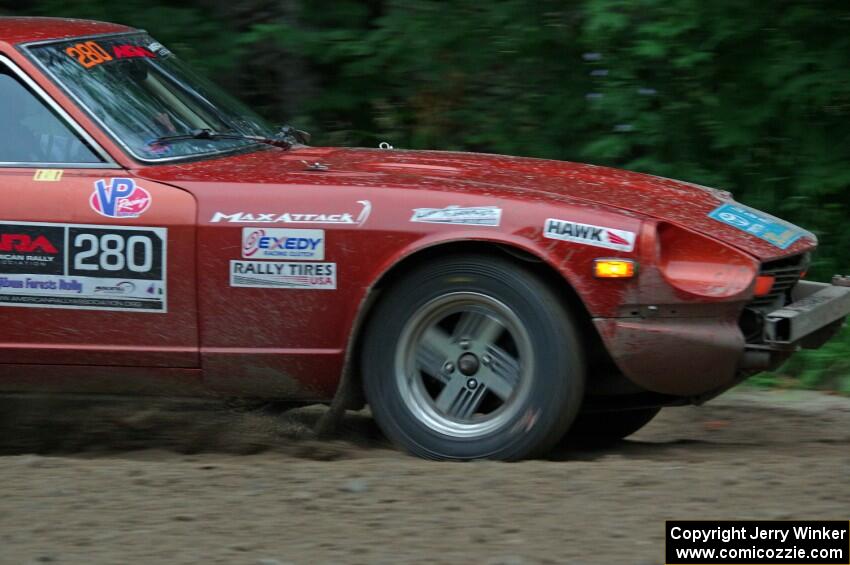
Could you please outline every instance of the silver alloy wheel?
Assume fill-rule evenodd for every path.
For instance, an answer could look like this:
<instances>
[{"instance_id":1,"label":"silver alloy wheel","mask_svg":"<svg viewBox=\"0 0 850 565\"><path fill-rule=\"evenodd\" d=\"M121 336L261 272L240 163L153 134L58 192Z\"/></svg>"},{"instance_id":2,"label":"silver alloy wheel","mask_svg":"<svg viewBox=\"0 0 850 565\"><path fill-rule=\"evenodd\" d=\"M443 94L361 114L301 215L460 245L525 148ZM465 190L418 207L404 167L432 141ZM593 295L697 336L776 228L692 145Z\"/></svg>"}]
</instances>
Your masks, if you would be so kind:
<instances>
[{"instance_id":1,"label":"silver alloy wheel","mask_svg":"<svg viewBox=\"0 0 850 565\"><path fill-rule=\"evenodd\" d=\"M482 436L498 429L515 416L529 393L533 371L531 339L524 325L507 305L487 295L471 292L457 292L441 296L425 304L411 316L401 333L395 354L395 371L397 383L403 401L414 416L433 430L450 436L466 438Z\"/></svg>"}]
</instances>

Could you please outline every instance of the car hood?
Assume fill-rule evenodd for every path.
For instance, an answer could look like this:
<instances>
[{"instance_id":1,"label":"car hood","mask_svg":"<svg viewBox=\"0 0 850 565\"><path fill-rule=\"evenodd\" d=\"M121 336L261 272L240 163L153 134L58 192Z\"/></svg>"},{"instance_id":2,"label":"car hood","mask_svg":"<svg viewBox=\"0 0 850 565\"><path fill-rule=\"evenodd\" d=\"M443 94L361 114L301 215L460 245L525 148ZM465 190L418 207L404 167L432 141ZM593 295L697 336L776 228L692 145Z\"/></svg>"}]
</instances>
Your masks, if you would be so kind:
<instances>
[{"instance_id":1,"label":"car hood","mask_svg":"<svg viewBox=\"0 0 850 565\"><path fill-rule=\"evenodd\" d=\"M711 236L747 252L764 261L808 250L816 245L815 237L807 232L785 250L711 217L711 212L733 199L728 192L681 181L593 165L529 158L474 153L302 147L285 151L272 148L239 155L188 163L145 167L136 172L141 177L182 187L191 192L200 184L227 183L361 186L371 188L401 188L475 193L502 199L524 200L545 198L615 208L628 213L674 224L680 227Z\"/></svg>"}]
</instances>

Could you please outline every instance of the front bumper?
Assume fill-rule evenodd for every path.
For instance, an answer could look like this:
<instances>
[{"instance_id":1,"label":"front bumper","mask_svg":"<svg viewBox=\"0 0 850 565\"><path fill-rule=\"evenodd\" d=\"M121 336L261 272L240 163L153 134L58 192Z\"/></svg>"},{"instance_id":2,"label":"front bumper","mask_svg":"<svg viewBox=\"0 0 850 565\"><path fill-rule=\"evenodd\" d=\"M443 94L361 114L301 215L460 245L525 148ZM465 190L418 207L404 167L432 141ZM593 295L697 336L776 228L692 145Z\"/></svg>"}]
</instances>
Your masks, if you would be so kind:
<instances>
[{"instance_id":1,"label":"front bumper","mask_svg":"<svg viewBox=\"0 0 850 565\"><path fill-rule=\"evenodd\" d=\"M782 348L799 345L806 348L818 348L835 334L840 327L840 323L850 312L850 281L842 277L835 277L832 284L801 281L792 290L792 303L765 315L764 342L770 346Z\"/></svg>"},{"instance_id":2,"label":"front bumper","mask_svg":"<svg viewBox=\"0 0 850 565\"><path fill-rule=\"evenodd\" d=\"M707 397L729 388L748 375L778 366L799 348L818 348L838 332L850 309L850 282L839 278L834 285L800 281L792 292L792 303L764 314L760 340L745 339L737 318L707 317L599 318L593 320L609 353L624 376L645 390L668 395L691 397Z\"/></svg>"}]
</instances>

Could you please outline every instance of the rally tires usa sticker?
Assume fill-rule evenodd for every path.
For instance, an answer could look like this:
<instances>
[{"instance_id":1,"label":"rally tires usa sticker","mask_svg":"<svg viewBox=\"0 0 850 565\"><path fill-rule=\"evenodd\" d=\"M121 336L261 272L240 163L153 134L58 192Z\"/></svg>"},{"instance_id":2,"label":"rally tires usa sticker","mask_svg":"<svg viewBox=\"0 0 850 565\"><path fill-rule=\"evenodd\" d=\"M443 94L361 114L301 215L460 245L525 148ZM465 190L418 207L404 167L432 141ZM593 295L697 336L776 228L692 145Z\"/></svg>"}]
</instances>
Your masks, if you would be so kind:
<instances>
[{"instance_id":1,"label":"rally tires usa sticker","mask_svg":"<svg viewBox=\"0 0 850 565\"><path fill-rule=\"evenodd\" d=\"M9 306L165 313L167 309L166 266L167 228L12 222L0 222L0 306Z\"/></svg>"},{"instance_id":2,"label":"rally tires usa sticker","mask_svg":"<svg viewBox=\"0 0 850 565\"><path fill-rule=\"evenodd\" d=\"M230 286L235 287L319 290L335 290L337 282L336 263L300 262L245 261L233 260L230 263Z\"/></svg>"}]
</instances>

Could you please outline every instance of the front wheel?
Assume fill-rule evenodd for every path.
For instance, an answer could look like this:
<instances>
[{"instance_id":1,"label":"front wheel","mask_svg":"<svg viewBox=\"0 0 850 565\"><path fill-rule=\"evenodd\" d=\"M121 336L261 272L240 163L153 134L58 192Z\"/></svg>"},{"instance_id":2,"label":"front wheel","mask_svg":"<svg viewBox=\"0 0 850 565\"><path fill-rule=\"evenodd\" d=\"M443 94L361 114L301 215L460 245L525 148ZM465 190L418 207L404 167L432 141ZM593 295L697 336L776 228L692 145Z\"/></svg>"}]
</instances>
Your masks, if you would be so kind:
<instances>
[{"instance_id":1,"label":"front wheel","mask_svg":"<svg viewBox=\"0 0 850 565\"><path fill-rule=\"evenodd\" d=\"M417 455L437 459L467 459L484 458L514 460L540 454L559 440L577 413L583 394L584 370L580 344L572 318L552 290L536 276L507 259L465 255L443 259L421 267L397 282L379 302L366 334L362 360L365 393L377 423L392 441Z\"/></svg>"}]
</instances>

